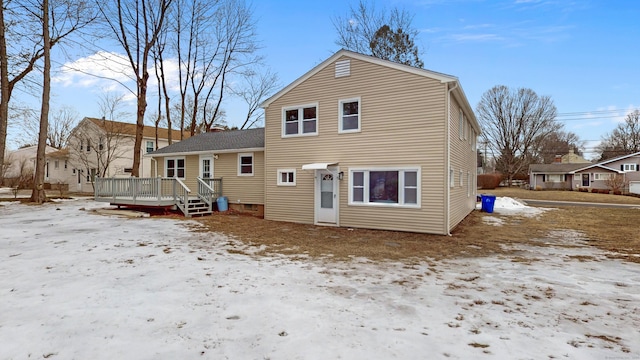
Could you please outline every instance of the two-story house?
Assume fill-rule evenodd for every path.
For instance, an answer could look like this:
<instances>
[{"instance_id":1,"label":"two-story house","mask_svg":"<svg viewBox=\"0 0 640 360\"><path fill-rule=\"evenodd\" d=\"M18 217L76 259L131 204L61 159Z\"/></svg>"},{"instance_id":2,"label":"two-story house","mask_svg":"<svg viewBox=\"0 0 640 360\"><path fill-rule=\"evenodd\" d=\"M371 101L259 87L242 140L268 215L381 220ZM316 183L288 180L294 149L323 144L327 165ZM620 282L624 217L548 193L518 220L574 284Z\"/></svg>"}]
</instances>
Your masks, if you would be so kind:
<instances>
[{"instance_id":1,"label":"two-story house","mask_svg":"<svg viewBox=\"0 0 640 360\"><path fill-rule=\"evenodd\" d=\"M457 77L408 66L342 49L261 104L265 111L265 219L325 225L447 234L476 207L476 138L481 130Z\"/></svg>"},{"instance_id":2,"label":"two-story house","mask_svg":"<svg viewBox=\"0 0 640 360\"><path fill-rule=\"evenodd\" d=\"M96 176L105 177L129 177L132 171L136 130L136 124L86 117L72 130L68 143L68 159L70 170L65 181L69 186L69 191L88 192L94 192L93 183ZM141 177L152 177L152 159L143 155L169 145L168 138L169 133L168 129L143 126L143 139L140 149L135 150L140 152L141 158L139 173ZM181 139L180 130L172 130L172 142L179 142ZM185 131L182 138L186 138L190 135Z\"/></svg>"},{"instance_id":3,"label":"two-story house","mask_svg":"<svg viewBox=\"0 0 640 360\"><path fill-rule=\"evenodd\" d=\"M396 230L440 234L447 234L476 207L476 139L480 128L457 78L348 51L341 50L265 101L265 128L201 134L147 155L156 167L155 174L167 178L175 178L190 196L206 197L199 193L203 179L217 178L232 208L263 211L265 219L322 225Z\"/></svg>"}]
</instances>

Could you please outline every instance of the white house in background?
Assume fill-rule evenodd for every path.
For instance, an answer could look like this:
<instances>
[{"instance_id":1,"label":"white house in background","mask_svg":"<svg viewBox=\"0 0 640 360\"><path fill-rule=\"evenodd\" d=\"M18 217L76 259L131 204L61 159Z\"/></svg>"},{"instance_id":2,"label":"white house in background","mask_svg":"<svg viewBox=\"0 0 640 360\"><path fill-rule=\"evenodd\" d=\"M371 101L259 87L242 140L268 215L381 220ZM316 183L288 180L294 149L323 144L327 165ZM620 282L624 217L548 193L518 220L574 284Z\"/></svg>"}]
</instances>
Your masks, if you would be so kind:
<instances>
[{"instance_id":1,"label":"white house in background","mask_svg":"<svg viewBox=\"0 0 640 360\"><path fill-rule=\"evenodd\" d=\"M37 150L37 145L34 145L21 148L12 152L8 152L5 156L5 164L8 164L4 173L4 185L9 186L15 186L19 184L17 182L21 176L26 176L30 174L33 176L35 169ZM45 149L45 154L47 154L58 151L58 149L47 145ZM49 169L45 168L45 181Z\"/></svg>"},{"instance_id":2,"label":"white house in background","mask_svg":"<svg viewBox=\"0 0 640 360\"><path fill-rule=\"evenodd\" d=\"M136 128L136 124L87 117L82 120L71 133L68 143L68 159L71 165L71 171L66 174L66 182L69 186L69 191L94 192L93 183L96 176L109 177L128 177L132 172L134 151L140 151L140 177L150 177L153 166L152 159L143 155L169 145L168 137L169 133L168 129L144 126L141 148L134 150ZM172 142L179 142L181 138L181 131L172 129L171 134ZM183 138L189 137L189 133L183 132Z\"/></svg>"}]
</instances>

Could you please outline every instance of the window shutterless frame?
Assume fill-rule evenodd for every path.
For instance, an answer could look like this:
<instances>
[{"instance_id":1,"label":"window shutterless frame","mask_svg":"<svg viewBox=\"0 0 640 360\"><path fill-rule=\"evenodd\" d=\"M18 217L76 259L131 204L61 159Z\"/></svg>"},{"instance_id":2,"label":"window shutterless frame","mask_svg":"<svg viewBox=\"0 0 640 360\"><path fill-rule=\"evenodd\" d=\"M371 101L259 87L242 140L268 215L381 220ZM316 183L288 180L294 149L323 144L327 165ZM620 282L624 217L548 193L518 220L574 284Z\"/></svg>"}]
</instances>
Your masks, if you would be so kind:
<instances>
[{"instance_id":1,"label":"window shutterless frame","mask_svg":"<svg viewBox=\"0 0 640 360\"><path fill-rule=\"evenodd\" d=\"M361 132L361 97L353 97L355 98L342 99L338 101L338 110L339 114L338 123L338 132L341 133Z\"/></svg>"},{"instance_id":2,"label":"window shutterless frame","mask_svg":"<svg viewBox=\"0 0 640 360\"><path fill-rule=\"evenodd\" d=\"M355 206L390 207L409 208L421 208L421 171L419 166L408 166L406 167L387 167L353 168L349 168L349 195L348 204Z\"/></svg>"},{"instance_id":3,"label":"window shutterless frame","mask_svg":"<svg viewBox=\"0 0 640 360\"><path fill-rule=\"evenodd\" d=\"M281 135L284 139L286 137L307 136L313 136L318 135L318 126L319 110L318 103L310 103L310 104L291 106L282 108L282 112Z\"/></svg>"}]
</instances>

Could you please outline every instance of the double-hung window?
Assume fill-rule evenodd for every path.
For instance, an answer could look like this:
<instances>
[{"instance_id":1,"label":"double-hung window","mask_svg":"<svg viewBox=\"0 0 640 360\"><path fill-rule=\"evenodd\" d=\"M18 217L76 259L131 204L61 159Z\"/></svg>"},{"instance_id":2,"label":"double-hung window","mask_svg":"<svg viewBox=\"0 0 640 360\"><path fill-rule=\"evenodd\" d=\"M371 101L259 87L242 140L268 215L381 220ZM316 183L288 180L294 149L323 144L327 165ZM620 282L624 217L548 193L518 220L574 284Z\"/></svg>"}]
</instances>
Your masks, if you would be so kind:
<instances>
[{"instance_id":1,"label":"double-hung window","mask_svg":"<svg viewBox=\"0 0 640 360\"><path fill-rule=\"evenodd\" d=\"M360 131L361 113L360 98L352 98L352 99L339 100L339 133L356 132Z\"/></svg>"},{"instance_id":2,"label":"double-hung window","mask_svg":"<svg viewBox=\"0 0 640 360\"><path fill-rule=\"evenodd\" d=\"M146 153L149 153L154 151L154 141L146 141Z\"/></svg>"},{"instance_id":3,"label":"double-hung window","mask_svg":"<svg viewBox=\"0 0 640 360\"><path fill-rule=\"evenodd\" d=\"M166 177L171 178L177 177L178 178L185 178L185 158L167 158L166 161Z\"/></svg>"},{"instance_id":4,"label":"double-hung window","mask_svg":"<svg viewBox=\"0 0 640 360\"><path fill-rule=\"evenodd\" d=\"M253 153L239 153L238 156L238 176L254 176L254 160Z\"/></svg>"},{"instance_id":5,"label":"double-hung window","mask_svg":"<svg viewBox=\"0 0 640 360\"><path fill-rule=\"evenodd\" d=\"M317 116L318 104L306 105L283 108L282 137L306 135L317 135L317 125L318 120Z\"/></svg>"},{"instance_id":6,"label":"double-hung window","mask_svg":"<svg viewBox=\"0 0 640 360\"><path fill-rule=\"evenodd\" d=\"M621 170L625 172L636 171L637 169L637 165L632 163L630 164L622 164L621 166Z\"/></svg>"},{"instance_id":7,"label":"double-hung window","mask_svg":"<svg viewBox=\"0 0 640 360\"><path fill-rule=\"evenodd\" d=\"M389 206L419 207L420 188L419 184L420 172L418 168L411 168L401 169L397 168L391 169L350 169L349 205L356 205Z\"/></svg>"}]
</instances>

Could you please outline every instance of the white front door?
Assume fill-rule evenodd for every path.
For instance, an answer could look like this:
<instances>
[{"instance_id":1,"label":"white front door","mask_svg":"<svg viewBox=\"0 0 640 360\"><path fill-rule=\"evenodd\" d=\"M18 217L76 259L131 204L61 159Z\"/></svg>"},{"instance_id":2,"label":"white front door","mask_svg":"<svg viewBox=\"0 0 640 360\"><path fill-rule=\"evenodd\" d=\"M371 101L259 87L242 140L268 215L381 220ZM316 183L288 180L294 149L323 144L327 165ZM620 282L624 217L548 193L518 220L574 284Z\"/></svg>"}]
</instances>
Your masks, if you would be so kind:
<instances>
[{"instance_id":1,"label":"white front door","mask_svg":"<svg viewBox=\"0 0 640 360\"><path fill-rule=\"evenodd\" d=\"M213 166L213 156L209 155L200 155L200 169L199 174L200 178L205 179L213 178L214 177Z\"/></svg>"},{"instance_id":2,"label":"white front door","mask_svg":"<svg viewBox=\"0 0 640 360\"><path fill-rule=\"evenodd\" d=\"M316 195L316 219L317 223L332 224L337 224L338 199L337 194L338 194L337 181L336 177L332 172L324 170L317 170L316 175L316 183L315 187Z\"/></svg>"}]
</instances>

